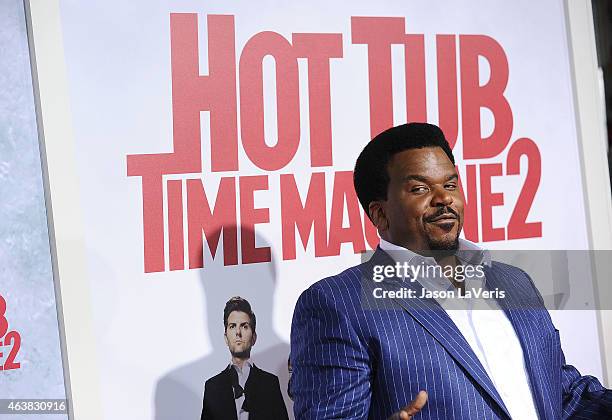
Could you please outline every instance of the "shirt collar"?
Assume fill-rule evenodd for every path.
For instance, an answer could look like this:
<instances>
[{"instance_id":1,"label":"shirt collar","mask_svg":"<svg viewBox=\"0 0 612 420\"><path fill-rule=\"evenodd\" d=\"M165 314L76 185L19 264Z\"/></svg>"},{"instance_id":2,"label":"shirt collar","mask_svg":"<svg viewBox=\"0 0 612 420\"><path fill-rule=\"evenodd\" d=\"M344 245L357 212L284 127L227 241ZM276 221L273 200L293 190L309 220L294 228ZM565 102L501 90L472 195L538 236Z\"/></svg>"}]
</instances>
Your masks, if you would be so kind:
<instances>
[{"instance_id":1,"label":"shirt collar","mask_svg":"<svg viewBox=\"0 0 612 420\"><path fill-rule=\"evenodd\" d=\"M242 368L241 368L230 359L230 367L231 367L235 368L238 372L243 372L245 373L251 369L254 365L253 361L250 358L243 362L243 364Z\"/></svg>"},{"instance_id":2,"label":"shirt collar","mask_svg":"<svg viewBox=\"0 0 612 420\"><path fill-rule=\"evenodd\" d=\"M425 265L437 265L436 260L432 257L426 257L408 249L392 243L380 238L380 248L389 254L397 263L416 266L420 264ZM467 240L459 238L459 245L455 255L463 265L480 265L491 266L491 257L490 252ZM446 277L426 277L420 276L415 279L425 288L432 291L451 290L455 288L452 284ZM480 288L484 286L486 281L485 277L479 278L467 278L468 285L473 288Z\"/></svg>"},{"instance_id":3,"label":"shirt collar","mask_svg":"<svg viewBox=\"0 0 612 420\"><path fill-rule=\"evenodd\" d=\"M478 265L482 264L486 266L491 266L491 255L489 251L466 239L458 238L458 249L454 255L464 264ZM435 264L435 260L431 257L426 257L400 246L380 238L380 248L392 255L397 262L400 257L400 262L417 263L421 261Z\"/></svg>"}]
</instances>

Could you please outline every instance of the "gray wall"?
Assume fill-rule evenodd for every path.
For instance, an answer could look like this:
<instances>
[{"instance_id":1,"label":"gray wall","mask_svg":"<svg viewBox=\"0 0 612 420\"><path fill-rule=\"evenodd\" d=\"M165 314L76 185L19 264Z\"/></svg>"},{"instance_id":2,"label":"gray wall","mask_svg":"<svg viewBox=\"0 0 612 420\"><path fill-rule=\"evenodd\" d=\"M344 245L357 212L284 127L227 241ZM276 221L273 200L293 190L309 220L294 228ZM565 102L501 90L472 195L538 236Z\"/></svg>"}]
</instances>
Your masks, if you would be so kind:
<instances>
[{"instance_id":1,"label":"gray wall","mask_svg":"<svg viewBox=\"0 0 612 420\"><path fill-rule=\"evenodd\" d=\"M18 370L0 371L0 399L13 398L65 398L65 392L52 271L40 154L37 132L24 7L23 0L0 0L0 262L0 293L7 301L6 317L9 322L9 330L17 330L21 336L21 348L15 360L22 364ZM11 415L11 419L25 418L66 419L67 415ZM9 347L0 348L6 358Z\"/></svg>"}]
</instances>

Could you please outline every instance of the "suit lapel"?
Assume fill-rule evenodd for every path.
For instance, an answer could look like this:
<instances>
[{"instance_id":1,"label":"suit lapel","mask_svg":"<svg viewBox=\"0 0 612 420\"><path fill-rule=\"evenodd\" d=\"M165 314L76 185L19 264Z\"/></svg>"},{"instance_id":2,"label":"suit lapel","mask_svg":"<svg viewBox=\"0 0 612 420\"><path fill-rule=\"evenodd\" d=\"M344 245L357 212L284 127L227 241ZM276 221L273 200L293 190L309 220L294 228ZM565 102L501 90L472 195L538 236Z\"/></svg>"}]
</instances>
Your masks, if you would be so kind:
<instances>
[{"instance_id":1,"label":"suit lapel","mask_svg":"<svg viewBox=\"0 0 612 420\"><path fill-rule=\"evenodd\" d=\"M245 390L252 390L257 386L258 378L258 370L259 370L256 365L252 364L250 370L249 375L245 384Z\"/></svg>"},{"instance_id":2,"label":"suit lapel","mask_svg":"<svg viewBox=\"0 0 612 420\"><path fill-rule=\"evenodd\" d=\"M248 401L249 411L249 420L256 420L258 409L257 403L261 399L258 397L259 385L259 381L258 368L253 364L251 367L249 375L245 384L245 395Z\"/></svg>"},{"instance_id":3,"label":"suit lapel","mask_svg":"<svg viewBox=\"0 0 612 420\"><path fill-rule=\"evenodd\" d=\"M222 376L224 381L223 385L222 400L220 403L223 407L223 413L229 413L229 417L228 420L238 420L237 415L235 401L233 391L232 383L229 369L233 369L232 368L231 364L224 372Z\"/></svg>"},{"instance_id":4,"label":"suit lapel","mask_svg":"<svg viewBox=\"0 0 612 420\"><path fill-rule=\"evenodd\" d=\"M434 299L424 298L395 298L394 300L403 310L414 318L451 356L490 396L509 417L508 411L496 389L481 363L455 324L445 311ZM400 279L395 278L383 281L380 285L387 290L398 290L403 287L415 291L416 296L420 296L423 288L418 281L408 281L404 282ZM394 260L385 252L378 248L370 260L369 271L373 265L380 265L395 264ZM363 283L372 285L373 281ZM373 279L370 274L369 279Z\"/></svg>"}]
</instances>

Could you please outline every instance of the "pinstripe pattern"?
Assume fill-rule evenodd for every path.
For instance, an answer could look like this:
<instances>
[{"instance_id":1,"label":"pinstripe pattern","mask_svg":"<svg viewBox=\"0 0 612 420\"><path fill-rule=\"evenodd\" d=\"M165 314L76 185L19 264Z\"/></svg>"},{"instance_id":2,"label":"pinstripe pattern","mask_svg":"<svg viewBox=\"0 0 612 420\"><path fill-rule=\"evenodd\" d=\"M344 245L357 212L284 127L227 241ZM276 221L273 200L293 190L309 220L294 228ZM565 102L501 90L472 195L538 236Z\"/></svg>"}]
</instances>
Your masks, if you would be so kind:
<instances>
[{"instance_id":1,"label":"pinstripe pattern","mask_svg":"<svg viewBox=\"0 0 612 420\"><path fill-rule=\"evenodd\" d=\"M423 388L429 392L428 403L416 418L429 419L508 419L509 415L493 384L476 356L451 319L435 301L428 299L398 299L390 302L371 298L371 273L373 264L394 264L389 256L379 248L369 262L317 282L300 296L294 312L291 335L291 360L293 371L290 383L296 419L385 419L407 403ZM603 388L595 378L580 375L576 369L565 364L558 333L529 277L518 268L495 262L485 270L488 288L506 290L506 298L499 301L516 331L522 346L538 414L541 419L578 418L612 418L612 402L611 392ZM399 287L398 280L384 281L385 287ZM420 291L419 282L400 284Z\"/></svg>"}]
</instances>

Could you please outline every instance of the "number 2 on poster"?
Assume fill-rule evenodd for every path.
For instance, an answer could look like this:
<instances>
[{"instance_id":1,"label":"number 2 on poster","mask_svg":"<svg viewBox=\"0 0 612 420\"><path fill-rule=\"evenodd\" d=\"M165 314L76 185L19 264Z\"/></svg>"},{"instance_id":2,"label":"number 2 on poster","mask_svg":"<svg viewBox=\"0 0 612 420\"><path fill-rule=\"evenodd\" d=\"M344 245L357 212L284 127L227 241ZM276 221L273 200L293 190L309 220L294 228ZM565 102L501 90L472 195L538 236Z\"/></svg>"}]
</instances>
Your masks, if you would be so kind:
<instances>
[{"instance_id":1,"label":"number 2 on poster","mask_svg":"<svg viewBox=\"0 0 612 420\"><path fill-rule=\"evenodd\" d=\"M14 361L20 349L21 343L21 335L16 331L11 331L7 333L9 326L6 316L6 310L7 308L6 301L1 294L0 297L0 371L6 371L20 368L20 363ZM3 347L9 348L8 353L3 361L5 354Z\"/></svg>"}]
</instances>

